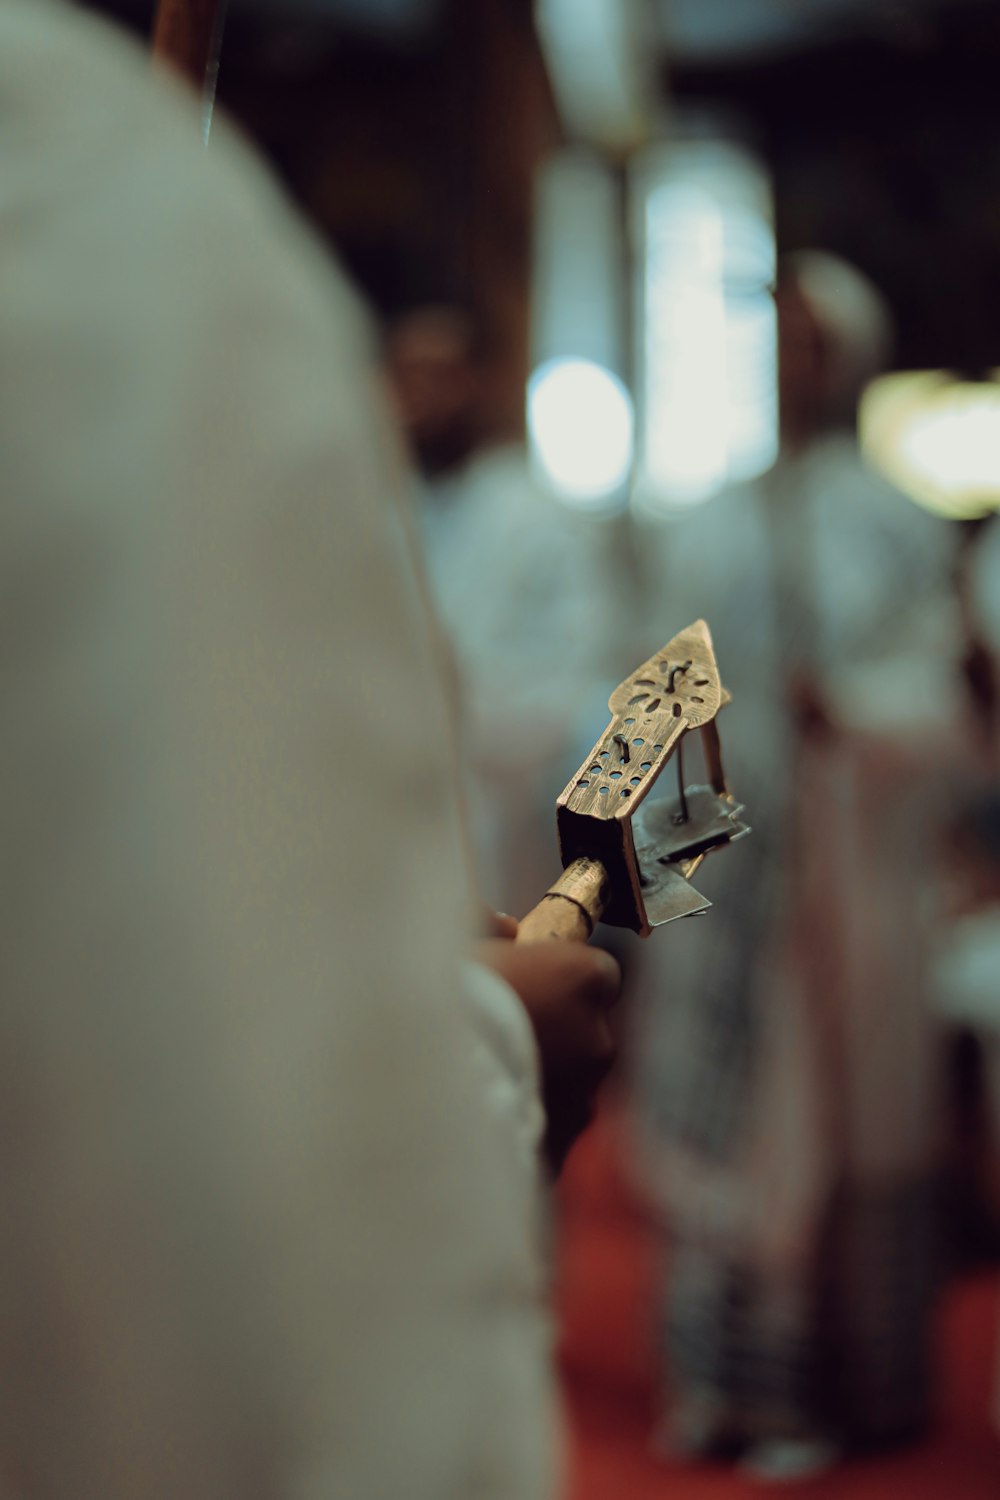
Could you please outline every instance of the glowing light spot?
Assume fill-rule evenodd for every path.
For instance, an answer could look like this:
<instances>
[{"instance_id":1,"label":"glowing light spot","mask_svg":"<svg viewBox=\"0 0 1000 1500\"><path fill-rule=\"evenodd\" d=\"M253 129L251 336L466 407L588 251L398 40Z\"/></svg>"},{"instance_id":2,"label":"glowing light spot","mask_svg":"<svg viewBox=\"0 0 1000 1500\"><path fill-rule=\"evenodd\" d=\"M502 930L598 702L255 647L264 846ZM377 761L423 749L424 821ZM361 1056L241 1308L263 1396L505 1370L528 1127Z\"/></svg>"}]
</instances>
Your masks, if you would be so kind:
<instances>
[{"instance_id":1,"label":"glowing light spot","mask_svg":"<svg viewBox=\"0 0 1000 1500\"><path fill-rule=\"evenodd\" d=\"M1000 507L1000 372L993 371L991 380L978 383L957 381L946 372L928 371L886 376L872 383L862 400L859 425L863 450L870 461L913 500L941 514L958 518L975 518Z\"/></svg>"},{"instance_id":2,"label":"glowing light spot","mask_svg":"<svg viewBox=\"0 0 1000 1500\"><path fill-rule=\"evenodd\" d=\"M566 358L549 361L534 373L528 386L528 429L535 461L557 495L568 503L587 507L604 503L624 487L631 470L634 442L634 416L631 398L623 383L609 371L590 361Z\"/></svg>"}]
</instances>

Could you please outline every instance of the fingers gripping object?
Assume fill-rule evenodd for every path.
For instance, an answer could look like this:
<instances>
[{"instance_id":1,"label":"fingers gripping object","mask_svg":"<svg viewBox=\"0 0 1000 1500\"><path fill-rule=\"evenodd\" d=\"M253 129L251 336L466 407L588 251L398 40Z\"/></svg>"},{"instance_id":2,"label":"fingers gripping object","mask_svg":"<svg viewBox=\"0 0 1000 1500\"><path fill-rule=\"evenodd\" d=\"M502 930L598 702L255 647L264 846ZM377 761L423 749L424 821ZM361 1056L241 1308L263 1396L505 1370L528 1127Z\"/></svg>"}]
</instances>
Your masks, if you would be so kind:
<instances>
[{"instance_id":1,"label":"fingers gripping object","mask_svg":"<svg viewBox=\"0 0 1000 1500\"><path fill-rule=\"evenodd\" d=\"M599 920L631 929L645 938L656 926L707 910L711 904L689 882L708 853L735 841L751 831L738 819L744 808L734 800L726 784L716 717L731 699L721 683L708 625L698 620L635 670L612 694L608 704L613 716L608 728L557 800L557 824L563 872L536 908L519 924L518 943L552 938L587 942ZM696 729L700 733L708 785L684 784L684 738ZM650 793L671 759L675 762L678 779L676 796L651 801Z\"/></svg>"}]
</instances>

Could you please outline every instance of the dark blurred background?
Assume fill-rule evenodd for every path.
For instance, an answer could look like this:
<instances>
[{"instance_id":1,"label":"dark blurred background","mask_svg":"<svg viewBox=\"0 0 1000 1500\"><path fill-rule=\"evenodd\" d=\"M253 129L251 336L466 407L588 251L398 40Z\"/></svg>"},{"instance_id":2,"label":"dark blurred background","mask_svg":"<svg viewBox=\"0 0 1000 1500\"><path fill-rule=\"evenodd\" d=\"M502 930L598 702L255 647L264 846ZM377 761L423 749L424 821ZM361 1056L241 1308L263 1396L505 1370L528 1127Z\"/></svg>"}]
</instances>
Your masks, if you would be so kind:
<instances>
[{"instance_id":1,"label":"dark blurred background","mask_svg":"<svg viewBox=\"0 0 1000 1500\"><path fill-rule=\"evenodd\" d=\"M773 172L779 249L822 244L866 270L890 301L898 326L896 364L902 368L950 367L975 372L995 362L1000 344L1000 141L996 127L997 80L1000 75L1000 12L993 0L653 0L620 7L653 74L654 108L696 107L737 116ZM494 420L501 428L519 423L527 350L531 186L534 168L552 143L574 133L554 95L529 0L234 0L229 19L219 97L262 146L296 196L381 307L390 313L428 294L470 300L485 319L496 369ZM153 0L102 0L98 7L143 34L152 27ZM601 60L580 56L580 88ZM593 141L614 153L629 142Z\"/></svg>"}]
</instances>

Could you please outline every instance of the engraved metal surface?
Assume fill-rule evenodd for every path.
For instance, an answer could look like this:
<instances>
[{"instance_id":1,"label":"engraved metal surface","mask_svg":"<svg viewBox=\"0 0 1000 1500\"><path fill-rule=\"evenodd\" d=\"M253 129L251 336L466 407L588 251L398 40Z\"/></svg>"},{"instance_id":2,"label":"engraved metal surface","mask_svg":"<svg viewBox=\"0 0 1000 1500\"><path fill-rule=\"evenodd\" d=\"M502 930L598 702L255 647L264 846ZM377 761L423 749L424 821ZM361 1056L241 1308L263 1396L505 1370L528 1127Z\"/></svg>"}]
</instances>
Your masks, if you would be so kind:
<instances>
[{"instance_id":1,"label":"engraved metal surface","mask_svg":"<svg viewBox=\"0 0 1000 1500\"><path fill-rule=\"evenodd\" d=\"M565 868L580 860L596 862L607 875L606 890L592 915L645 936L656 925L707 910L711 904L688 883L707 853L750 832L738 819L743 809L729 796L715 716L731 699L722 685L708 626L701 619L676 636L617 687L609 699L612 721L556 802L561 857ZM709 786L686 788L681 747L685 735L698 729ZM648 809L645 801L670 760L677 771L679 794Z\"/></svg>"},{"instance_id":2,"label":"engraved metal surface","mask_svg":"<svg viewBox=\"0 0 1000 1500\"><path fill-rule=\"evenodd\" d=\"M560 796L560 804L581 815L606 820L629 820L650 790L684 733L711 723L723 703L724 695L707 624L701 620L682 631L617 686L609 700L612 722Z\"/></svg>"}]
</instances>

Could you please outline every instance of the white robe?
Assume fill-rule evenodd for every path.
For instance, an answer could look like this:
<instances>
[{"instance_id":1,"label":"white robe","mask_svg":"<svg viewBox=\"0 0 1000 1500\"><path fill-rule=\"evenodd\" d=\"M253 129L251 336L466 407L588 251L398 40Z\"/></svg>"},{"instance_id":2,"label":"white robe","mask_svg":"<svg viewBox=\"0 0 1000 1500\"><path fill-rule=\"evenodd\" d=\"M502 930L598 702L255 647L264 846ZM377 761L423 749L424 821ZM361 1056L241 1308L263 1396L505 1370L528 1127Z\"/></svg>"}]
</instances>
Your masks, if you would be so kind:
<instances>
[{"instance_id":1,"label":"white robe","mask_svg":"<svg viewBox=\"0 0 1000 1500\"><path fill-rule=\"evenodd\" d=\"M614 618L614 524L569 511L534 481L523 447L512 444L481 451L460 469L424 487L421 510L430 581L454 651L465 718L462 762L486 900L519 916L535 905L559 871L554 802L607 723L607 696L637 657L618 642Z\"/></svg>"},{"instance_id":2,"label":"white robe","mask_svg":"<svg viewBox=\"0 0 1000 1500\"><path fill-rule=\"evenodd\" d=\"M203 156L193 104L104 26L52 0L0 0L0 458L5 482L0 518L0 818L7 874L0 938L0 1496L76 1500L541 1500L553 1486L553 1403L535 1238L535 1186L525 1147L537 1119L531 1035L504 985L480 973L478 1011L461 983L466 899L447 745L450 732L387 441L376 413L362 323L350 294L265 176L224 128Z\"/></svg>"}]
</instances>

